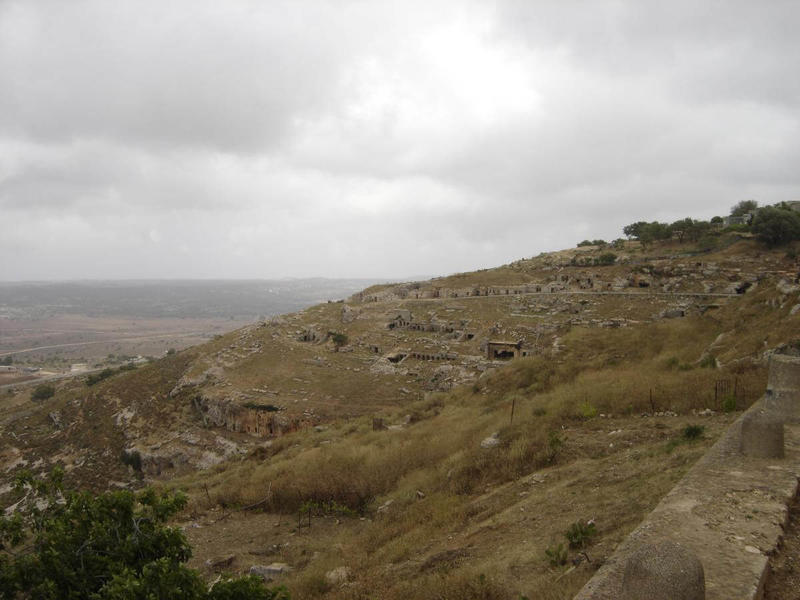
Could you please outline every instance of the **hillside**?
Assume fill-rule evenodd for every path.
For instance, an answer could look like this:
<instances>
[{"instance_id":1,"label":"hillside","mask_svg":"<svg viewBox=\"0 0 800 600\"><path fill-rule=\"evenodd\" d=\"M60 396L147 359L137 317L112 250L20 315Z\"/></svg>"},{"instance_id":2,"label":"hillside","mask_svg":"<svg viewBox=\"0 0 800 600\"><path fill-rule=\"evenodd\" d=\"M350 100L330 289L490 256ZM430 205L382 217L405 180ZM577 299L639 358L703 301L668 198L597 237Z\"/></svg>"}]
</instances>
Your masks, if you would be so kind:
<instances>
[{"instance_id":1,"label":"hillside","mask_svg":"<svg viewBox=\"0 0 800 600\"><path fill-rule=\"evenodd\" d=\"M800 338L798 262L786 248L768 250L745 235L729 233L712 252L672 240L645 247L634 241L612 250L588 246L522 259L501 267L418 282L373 286L342 302L330 302L252 325L91 386L77 380L61 384L53 399L32 403L27 390L4 395L0 401L0 502L8 506L17 500L7 482L21 467L43 472L60 463L74 482L97 489L153 483L188 490L191 500L184 524L196 550L194 564L208 571L245 571L253 564L286 563L292 570L279 576L297 598L569 598L737 415L764 391L766 358L777 347ZM552 565L544 550L556 551L570 525L592 519L598 531L585 548L568 549L568 566Z\"/></svg>"}]
</instances>

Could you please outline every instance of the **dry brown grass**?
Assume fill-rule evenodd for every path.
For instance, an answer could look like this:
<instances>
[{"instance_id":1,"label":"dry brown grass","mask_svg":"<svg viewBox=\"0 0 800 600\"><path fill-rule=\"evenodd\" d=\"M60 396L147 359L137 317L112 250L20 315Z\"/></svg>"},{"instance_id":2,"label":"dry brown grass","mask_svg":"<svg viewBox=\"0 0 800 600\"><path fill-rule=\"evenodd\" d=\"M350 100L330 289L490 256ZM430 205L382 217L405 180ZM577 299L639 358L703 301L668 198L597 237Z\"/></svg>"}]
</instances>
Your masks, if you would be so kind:
<instances>
[{"instance_id":1,"label":"dry brown grass","mask_svg":"<svg viewBox=\"0 0 800 600\"><path fill-rule=\"evenodd\" d=\"M350 419L320 433L309 430L278 439L238 465L230 465L177 483L191 490L194 510L202 512L220 504L230 510L257 502L272 493L264 508L296 524L296 510L307 501L338 502L365 516L366 522L345 516L339 529L316 529L319 540L301 552L296 547L284 558L302 566L287 582L296 598L476 599L570 598L590 576L593 568L583 566L568 574L550 568L543 550L562 539L567 526L579 518L597 517L603 524L593 555L605 556L696 460L733 415L719 419L703 441L675 444L694 409L715 408L715 382L727 379L748 394L740 399L740 410L763 390L767 371L759 363L726 361L721 369L699 366L719 334L734 329L741 315L752 309L751 319L775 319L758 311L759 299L723 309L716 314L615 329L574 328L562 337L562 351L554 356L518 360L470 385L407 404L402 410L381 412L388 423L399 423L409 413L411 423L399 431L372 431L369 418ZM341 588L330 584L323 575L342 563L354 566L353 580ZM522 483L533 472L549 474L548 492L529 497ZM671 410L683 416L653 423L639 414ZM488 451L480 448L480 440L497 431L500 445ZM629 431L609 445L608 429ZM534 511L532 520L518 526L519 515ZM710 353L726 358L730 347L719 347ZM390 499L388 510L376 512L377 507ZM326 539L333 552L318 545ZM524 585L514 575L524 571Z\"/></svg>"}]
</instances>

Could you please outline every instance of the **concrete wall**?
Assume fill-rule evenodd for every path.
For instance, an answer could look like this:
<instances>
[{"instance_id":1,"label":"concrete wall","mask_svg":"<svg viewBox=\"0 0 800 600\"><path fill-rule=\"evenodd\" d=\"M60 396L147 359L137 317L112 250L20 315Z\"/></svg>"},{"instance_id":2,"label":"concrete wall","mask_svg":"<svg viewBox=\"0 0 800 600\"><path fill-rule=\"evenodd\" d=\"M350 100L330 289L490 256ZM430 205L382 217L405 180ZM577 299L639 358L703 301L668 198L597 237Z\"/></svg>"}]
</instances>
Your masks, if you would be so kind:
<instances>
[{"instance_id":1,"label":"concrete wall","mask_svg":"<svg viewBox=\"0 0 800 600\"><path fill-rule=\"evenodd\" d=\"M723 436L629 536L576 596L575 600L609 600L623 598L622 584L627 562L645 546L667 540L677 543L693 552L701 562L705 573L705 599L710 600L748 600L761 598L768 570L768 557L778 547L788 515L788 504L797 492L800 473L800 358L774 355L771 361L768 393L735 422ZM780 416L784 423L784 458L754 458L741 454L742 423L761 415ZM776 396L782 400L777 407L773 401Z\"/></svg>"}]
</instances>

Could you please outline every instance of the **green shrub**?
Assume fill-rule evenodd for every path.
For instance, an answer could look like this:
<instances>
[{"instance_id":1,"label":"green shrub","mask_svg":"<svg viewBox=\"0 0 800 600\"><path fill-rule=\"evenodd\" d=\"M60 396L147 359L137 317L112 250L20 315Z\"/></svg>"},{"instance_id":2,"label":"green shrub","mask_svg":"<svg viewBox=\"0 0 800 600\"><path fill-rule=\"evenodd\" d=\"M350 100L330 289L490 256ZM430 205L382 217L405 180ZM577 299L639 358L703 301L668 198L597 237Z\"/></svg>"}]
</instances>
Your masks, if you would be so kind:
<instances>
[{"instance_id":1,"label":"green shrub","mask_svg":"<svg viewBox=\"0 0 800 600\"><path fill-rule=\"evenodd\" d=\"M548 464L553 464L560 453L564 445L564 440L557 431L551 431L548 436L548 441L545 450L545 459Z\"/></svg>"},{"instance_id":2,"label":"green shrub","mask_svg":"<svg viewBox=\"0 0 800 600\"><path fill-rule=\"evenodd\" d=\"M574 549L579 548L584 548L597 533L595 525L593 521L577 521L570 526L565 535L569 543L569 547Z\"/></svg>"},{"instance_id":3,"label":"green shrub","mask_svg":"<svg viewBox=\"0 0 800 600\"><path fill-rule=\"evenodd\" d=\"M597 260L597 264L601 266L606 266L613 265L616 261L617 255L611 252L602 254L601 254Z\"/></svg>"},{"instance_id":4,"label":"green shrub","mask_svg":"<svg viewBox=\"0 0 800 600\"><path fill-rule=\"evenodd\" d=\"M697 243L697 249L701 251L710 251L716 249L719 245L720 241L718 235L712 234L706 234L699 239Z\"/></svg>"},{"instance_id":5,"label":"green shrub","mask_svg":"<svg viewBox=\"0 0 800 600\"><path fill-rule=\"evenodd\" d=\"M55 387L50 384L40 384L35 387L31 395L31 400L45 400L50 398L54 396L55 392Z\"/></svg>"},{"instance_id":6,"label":"green shrub","mask_svg":"<svg viewBox=\"0 0 800 600\"><path fill-rule=\"evenodd\" d=\"M782 245L800 239L800 214L792 210L774 207L764 207L757 211L752 221L751 228L761 242L771 247Z\"/></svg>"},{"instance_id":7,"label":"green shrub","mask_svg":"<svg viewBox=\"0 0 800 600\"><path fill-rule=\"evenodd\" d=\"M89 375L86 380L87 386L92 386L110 377L115 374L114 369L106 368L98 373L94 373Z\"/></svg>"},{"instance_id":8,"label":"green shrub","mask_svg":"<svg viewBox=\"0 0 800 600\"><path fill-rule=\"evenodd\" d=\"M578 406L581 417L586 419L590 419L596 417L598 411L596 407L591 404L588 399Z\"/></svg>"},{"instance_id":9,"label":"green shrub","mask_svg":"<svg viewBox=\"0 0 800 600\"><path fill-rule=\"evenodd\" d=\"M701 438L705 430L705 426L690 424L685 427L682 431L682 435L685 440L693 440Z\"/></svg>"},{"instance_id":10,"label":"green shrub","mask_svg":"<svg viewBox=\"0 0 800 600\"><path fill-rule=\"evenodd\" d=\"M259 411L272 412L277 412L281 410L280 408L274 405L270 404L265 404L253 402L247 402L242 405L246 408Z\"/></svg>"},{"instance_id":11,"label":"green shrub","mask_svg":"<svg viewBox=\"0 0 800 600\"><path fill-rule=\"evenodd\" d=\"M701 368L705 368L716 369L717 367L717 361L715 357L711 354L707 354L700 360L699 365Z\"/></svg>"},{"instance_id":12,"label":"green shrub","mask_svg":"<svg viewBox=\"0 0 800 600\"><path fill-rule=\"evenodd\" d=\"M349 343L349 339L347 335L343 333L339 332L334 332L332 331L328 333L336 349L345 346Z\"/></svg>"},{"instance_id":13,"label":"green shrub","mask_svg":"<svg viewBox=\"0 0 800 600\"><path fill-rule=\"evenodd\" d=\"M607 245L607 241L600 239L596 239L594 240L584 240L577 244L578 247L593 246L603 247Z\"/></svg>"},{"instance_id":14,"label":"green shrub","mask_svg":"<svg viewBox=\"0 0 800 600\"><path fill-rule=\"evenodd\" d=\"M250 577L217 583L209 590L199 572L184 566L191 555L191 548L180 530L165 524L186 505L186 497L181 494L158 494L150 488L135 494L127 490L108 492L95 496L89 493L67 490L63 487L61 470L56 470L48 480L38 480L24 472L17 480L17 492L28 490L24 500L10 516L0 515L0 548L10 551L0 555L0 597L7 600L29 598L48 600L147 600L159 598L188 600L289 600L284 588L267 589L258 579Z\"/></svg>"},{"instance_id":15,"label":"green shrub","mask_svg":"<svg viewBox=\"0 0 800 600\"><path fill-rule=\"evenodd\" d=\"M562 542L557 545L549 546L545 551L545 554L549 561L549 564L554 567L566 565L568 555L567 550Z\"/></svg>"},{"instance_id":16,"label":"green shrub","mask_svg":"<svg viewBox=\"0 0 800 600\"><path fill-rule=\"evenodd\" d=\"M737 408L737 402L735 396L732 394L728 394L722 398L721 405L723 412L728 413L734 412Z\"/></svg>"},{"instance_id":17,"label":"green shrub","mask_svg":"<svg viewBox=\"0 0 800 600\"><path fill-rule=\"evenodd\" d=\"M132 467L136 472L141 472L142 467L142 463L141 454L136 450L122 450L120 458L124 465L125 464Z\"/></svg>"}]
</instances>

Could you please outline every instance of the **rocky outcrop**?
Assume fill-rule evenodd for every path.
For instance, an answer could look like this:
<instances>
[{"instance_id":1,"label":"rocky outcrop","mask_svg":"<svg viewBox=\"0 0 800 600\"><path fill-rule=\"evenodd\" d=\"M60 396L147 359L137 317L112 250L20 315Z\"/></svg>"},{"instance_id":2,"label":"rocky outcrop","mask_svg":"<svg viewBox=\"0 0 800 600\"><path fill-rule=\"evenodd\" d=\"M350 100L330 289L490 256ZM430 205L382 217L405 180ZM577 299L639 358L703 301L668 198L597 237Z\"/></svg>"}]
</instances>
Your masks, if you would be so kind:
<instances>
[{"instance_id":1,"label":"rocky outcrop","mask_svg":"<svg viewBox=\"0 0 800 600\"><path fill-rule=\"evenodd\" d=\"M232 399L216 399L198 395L193 402L194 407L199 411L205 424L218 427L223 427L230 431L246 433L262 437L282 434L298 429L300 424L297 419L291 419L280 413L280 409L272 405L244 404Z\"/></svg>"},{"instance_id":2,"label":"rocky outcrop","mask_svg":"<svg viewBox=\"0 0 800 600\"><path fill-rule=\"evenodd\" d=\"M198 375L190 376L188 374L184 374L173 389L171 390L169 395L174 398L185 388L202 385L212 379L223 380L224 378L224 372L222 368L218 366L214 366L207 369Z\"/></svg>"}]
</instances>

